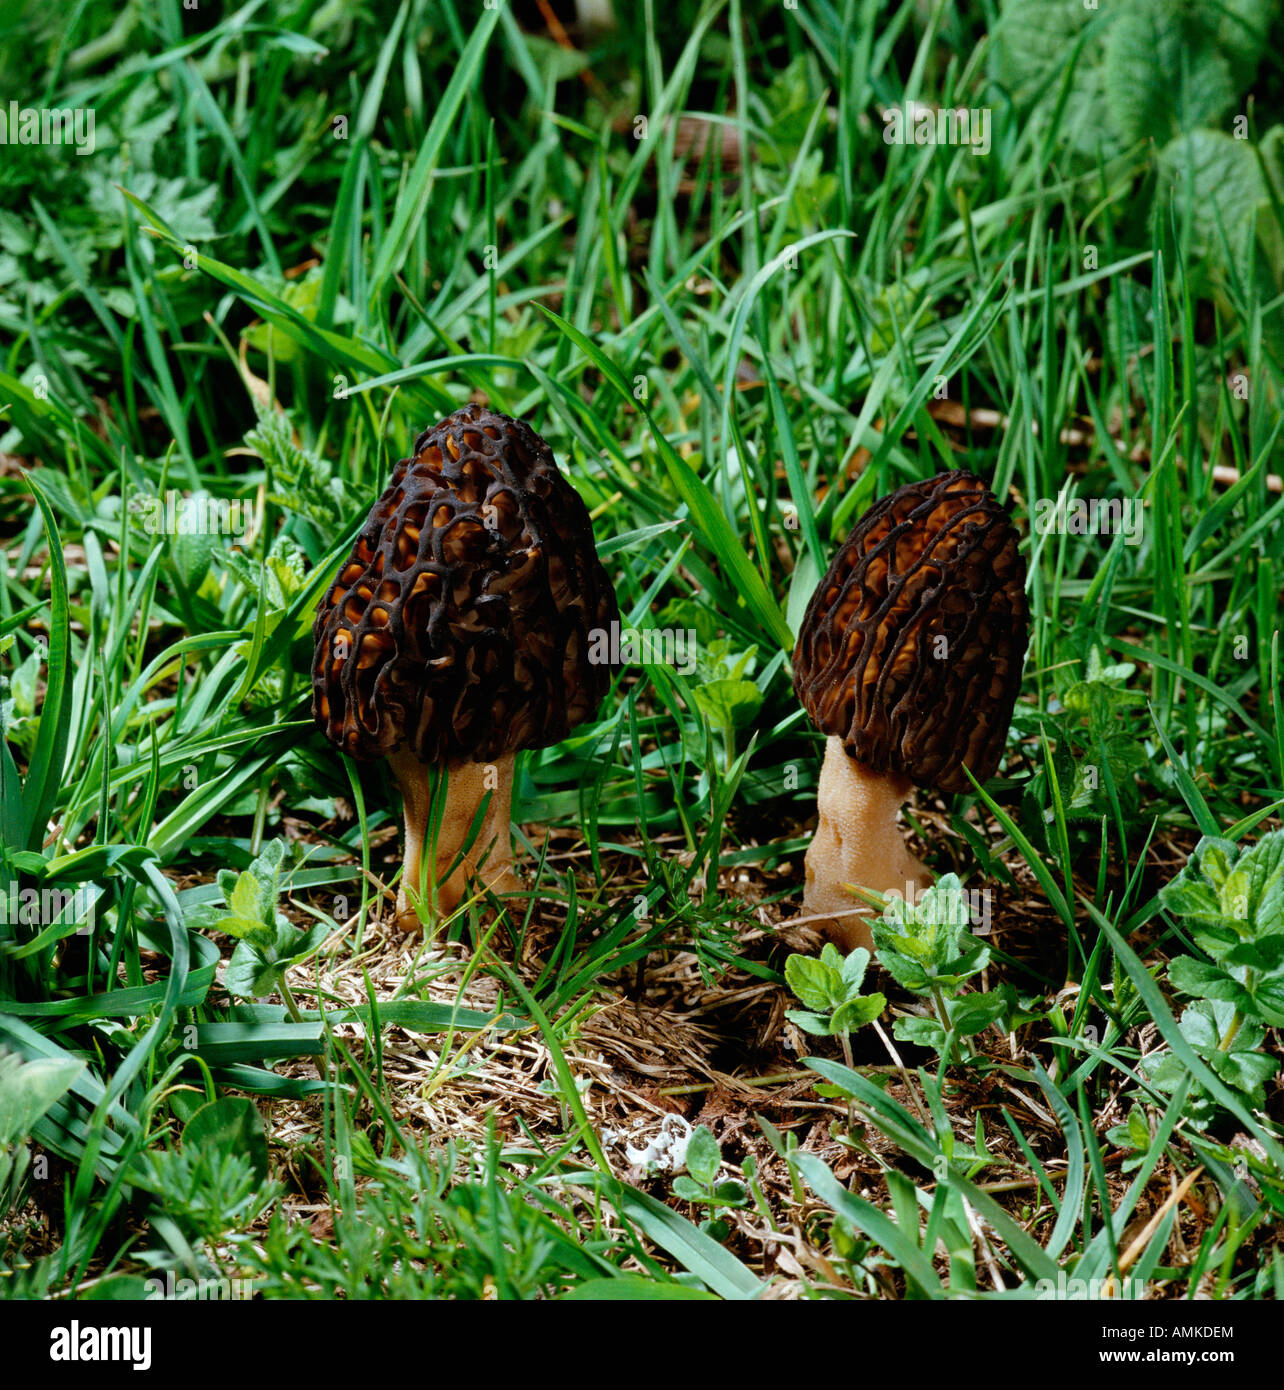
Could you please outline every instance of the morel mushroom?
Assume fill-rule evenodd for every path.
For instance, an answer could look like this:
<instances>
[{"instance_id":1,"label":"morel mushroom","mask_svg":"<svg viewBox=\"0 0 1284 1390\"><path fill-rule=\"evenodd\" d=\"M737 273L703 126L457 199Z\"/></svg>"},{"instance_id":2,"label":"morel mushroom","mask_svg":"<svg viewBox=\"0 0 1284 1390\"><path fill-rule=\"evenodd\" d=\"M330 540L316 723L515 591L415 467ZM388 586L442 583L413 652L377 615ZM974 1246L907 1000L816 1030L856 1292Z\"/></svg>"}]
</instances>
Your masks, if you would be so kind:
<instances>
[{"instance_id":1,"label":"morel mushroom","mask_svg":"<svg viewBox=\"0 0 1284 1390\"><path fill-rule=\"evenodd\" d=\"M911 896L928 882L927 870L906 848L896 818L913 785L952 793L970 789L964 767L981 783L993 775L1001 758L1020 681L1029 632L1019 537L1006 512L978 478L962 469L907 485L874 502L858 522L819 585L805 613L793 658L795 691L815 726L828 737L818 789L818 828L806 855L804 908L846 949L872 946L867 913L845 885Z\"/></svg>"},{"instance_id":2,"label":"morel mushroom","mask_svg":"<svg viewBox=\"0 0 1284 1390\"><path fill-rule=\"evenodd\" d=\"M525 422L470 404L417 437L411 458L400 460L347 560L318 607L314 624L313 715L332 742L357 759L388 758L405 803L405 853L396 920L405 930L417 926L423 849L430 836L434 787L446 776L445 806L431 845L433 868L427 885L440 914L454 912L473 878L496 892L513 891L510 809L515 752L554 744L595 714L612 678L609 666L591 661L594 631L619 621L615 591L598 559L586 504L559 471L549 447ZM490 805L470 849L469 832L488 793Z\"/></svg>"}]
</instances>

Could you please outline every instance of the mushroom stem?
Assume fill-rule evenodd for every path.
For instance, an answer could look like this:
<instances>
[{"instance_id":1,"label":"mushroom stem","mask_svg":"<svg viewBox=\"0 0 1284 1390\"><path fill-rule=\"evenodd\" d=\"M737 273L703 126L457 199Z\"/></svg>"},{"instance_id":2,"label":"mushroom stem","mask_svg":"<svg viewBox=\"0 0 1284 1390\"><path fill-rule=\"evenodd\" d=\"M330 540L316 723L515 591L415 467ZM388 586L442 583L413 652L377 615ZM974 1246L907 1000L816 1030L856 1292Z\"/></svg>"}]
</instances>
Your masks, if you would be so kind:
<instances>
[{"instance_id":1,"label":"mushroom stem","mask_svg":"<svg viewBox=\"0 0 1284 1390\"><path fill-rule=\"evenodd\" d=\"M403 930L419 930L422 923L414 905L422 901L430 919L451 914L464 898L470 880L476 879L496 893L511 892L521 887L513 871L511 839L511 797L515 755L506 754L489 763L457 762L440 767L422 762L404 747L388 758L403 796L405 815L405 854L395 922ZM429 842L434 790L444 771L447 780L445 802L435 839ZM465 851L472 823L482 802L489 792L490 804L475 838ZM433 860L420 898L421 859L427 843Z\"/></svg>"},{"instance_id":2,"label":"mushroom stem","mask_svg":"<svg viewBox=\"0 0 1284 1390\"><path fill-rule=\"evenodd\" d=\"M925 866L907 850L897 822L898 811L910 793L911 781L897 773L876 773L847 755L841 738L829 736L818 786L818 827L805 859L804 912L824 918L817 924L848 953L860 945L873 952L869 921L873 911L844 887L855 883L880 893L894 892L910 898L931 882Z\"/></svg>"}]
</instances>

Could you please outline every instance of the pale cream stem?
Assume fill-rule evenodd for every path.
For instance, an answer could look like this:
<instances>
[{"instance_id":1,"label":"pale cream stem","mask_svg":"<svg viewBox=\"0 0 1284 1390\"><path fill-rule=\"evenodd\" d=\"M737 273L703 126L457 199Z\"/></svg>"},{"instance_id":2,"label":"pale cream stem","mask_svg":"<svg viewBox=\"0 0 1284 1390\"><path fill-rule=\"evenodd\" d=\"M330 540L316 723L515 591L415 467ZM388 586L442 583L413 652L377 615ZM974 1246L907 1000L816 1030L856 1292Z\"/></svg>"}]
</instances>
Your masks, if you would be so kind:
<instances>
[{"instance_id":1,"label":"pale cream stem","mask_svg":"<svg viewBox=\"0 0 1284 1390\"><path fill-rule=\"evenodd\" d=\"M873 950L869 921L873 911L843 886L853 883L884 894L892 892L911 899L932 881L924 865L907 850L896 816L911 791L911 781L895 773L874 773L847 755L841 738L830 736L828 740L817 793L818 828L806 855L805 915L823 917L818 924L846 952L860 946Z\"/></svg>"},{"instance_id":2,"label":"pale cream stem","mask_svg":"<svg viewBox=\"0 0 1284 1390\"><path fill-rule=\"evenodd\" d=\"M507 754L489 763L460 762L446 765L446 802L431 853L432 867L421 892L422 859L429 831L434 786L441 771L403 748L390 756L389 762L402 793L405 812L405 853L396 922L404 930L418 930L422 923L413 903L420 902L430 920L435 887L437 916L447 916L457 908L474 879L498 894L517 890L520 886L513 869L511 838L511 798L515 755ZM452 873L451 865L462 852L478 809L488 792L492 798L476 838Z\"/></svg>"}]
</instances>

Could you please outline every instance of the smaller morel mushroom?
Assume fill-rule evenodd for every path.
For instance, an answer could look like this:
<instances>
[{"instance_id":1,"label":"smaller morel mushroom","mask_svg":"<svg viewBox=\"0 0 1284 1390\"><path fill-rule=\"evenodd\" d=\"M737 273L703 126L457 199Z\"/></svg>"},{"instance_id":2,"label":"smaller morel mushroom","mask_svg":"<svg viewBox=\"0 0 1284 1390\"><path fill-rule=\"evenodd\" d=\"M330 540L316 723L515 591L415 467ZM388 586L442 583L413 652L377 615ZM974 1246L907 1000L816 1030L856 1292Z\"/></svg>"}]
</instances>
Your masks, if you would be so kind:
<instances>
[{"instance_id":1,"label":"smaller morel mushroom","mask_svg":"<svg viewBox=\"0 0 1284 1390\"><path fill-rule=\"evenodd\" d=\"M472 879L500 893L518 887L512 868L510 808L515 753L557 743L596 712L612 678L609 666L594 663L595 633L619 621L614 588L598 560L588 508L560 472L546 443L524 422L469 404L417 438L412 456L397 463L388 487L373 507L354 549L320 603L314 624L313 716L337 747L359 759L388 758L405 803L405 851L397 920L405 930L418 926L422 851L431 837L432 865L422 906L447 915L459 905ZM445 775L444 811L432 836L433 798ZM469 848L470 831L487 795L491 798L478 833Z\"/></svg>"},{"instance_id":2,"label":"smaller morel mushroom","mask_svg":"<svg viewBox=\"0 0 1284 1390\"><path fill-rule=\"evenodd\" d=\"M872 947L867 909L845 885L910 895L928 884L927 871L906 847L896 818L913 785L953 793L971 788L964 767L981 783L993 775L1001 759L1020 682L1029 632L1019 536L1004 509L978 478L963 469L907 485L874 502L861 517L819 585L805 613L793 656L795 691L815 726L828 737L818 788L818 828L806 856L805 911L845 948Z\"/></svg>"}]
</instances>

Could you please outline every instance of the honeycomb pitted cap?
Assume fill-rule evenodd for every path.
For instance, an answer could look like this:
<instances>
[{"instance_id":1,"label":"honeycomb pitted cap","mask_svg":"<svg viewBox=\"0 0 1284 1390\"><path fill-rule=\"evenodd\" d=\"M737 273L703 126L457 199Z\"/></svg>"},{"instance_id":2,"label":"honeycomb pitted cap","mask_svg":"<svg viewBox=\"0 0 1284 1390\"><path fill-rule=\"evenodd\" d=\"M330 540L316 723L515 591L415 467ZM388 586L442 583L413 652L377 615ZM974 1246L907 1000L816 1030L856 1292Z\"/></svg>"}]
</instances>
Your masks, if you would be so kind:
<instances>
[{"instance_id":1,"label":"honeycomb pitted cap","mask_svg":"<svg viewBox=\"0 0 1284 1390\"><path fill-rule=\"evenodd\" d=\"M313 628L313 717L339 748L361 760L384 756L404 744L425 763L493 760L515 751L552 745L595 714L611 680L610 667L590 660L593 632L619 620L615 591L598 558L588 508L558 468L549 447L526 423L468 404L416 438L412 456L397 463L387 488L373 507L352 552L318 606Z\"/></svg>"},{"instance_id":2,"label":"honeycomb pitted cap","mask_svg":"<svg viewBox=\"0 0 1284 1390\"><path fill-rule=\"evenodd\" d=\"M841 739L847 754L873 771L899 774L917 785L954 793L970 789L964 766L982 783L993 775L1001 759L1020 683L1030 624L1019 535L1005 510L978 477L961 469L905 486L875 501L859 520L812 597L803 619L793 657L795 691L818 730Z\"/></svg>"}]
</instances>

